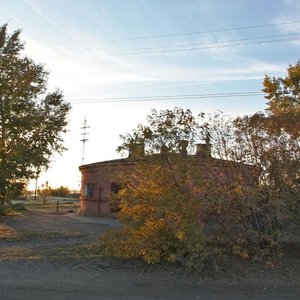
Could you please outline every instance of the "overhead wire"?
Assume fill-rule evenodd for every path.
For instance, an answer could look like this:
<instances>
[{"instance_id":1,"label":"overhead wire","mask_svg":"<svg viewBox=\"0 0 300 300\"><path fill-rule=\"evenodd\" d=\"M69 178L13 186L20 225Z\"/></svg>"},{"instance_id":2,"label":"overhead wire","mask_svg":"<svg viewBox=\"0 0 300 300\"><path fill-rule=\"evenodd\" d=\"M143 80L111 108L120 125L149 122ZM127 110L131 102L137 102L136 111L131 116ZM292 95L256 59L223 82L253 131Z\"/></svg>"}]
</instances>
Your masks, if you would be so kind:
<instances>
[{"instance_id":1,"label":"overhead wire","mask_svg":"<svg viewBox=\"0 0 300 300\"><path fill-rule=\"evenodd\" d=\"M95 52L79 52L73 51L73 54L79 57L102 55L130 55L153 54L190 51L197 50L205 50L217 48L223 48L244 46L248 45L265 44L283 42L288 41L292 41L300 39L300 34L298 31L297 33L270 35L256 37L252 37L240 39L227 40L223 41L216 41L199 43L185 44L179 44L175 45L152 47L136 48L126 50L122 50L114 52L105 51ZM64 57L61 55L51 56L54 57Z\"/></svg>"},{"instance_id":2,"label":"overhead wire","mask_svg":"<svg viewBox=\"0 0 300 300\"><path fill-rule=\"evenodd\" d=\"M119 55L128 55L149 54L167 53L176 52L192 51L199 50L205 50L219 48L224 48L237 47L251 45L266 44L282 42L299 40L300 37L293 37L295 38L278 39L272 40L268 40L249 42L241 43L225 44L225 42L223 42L223 44L213 46L195 47L180 49L173 49L146 51L138 51L134 52L118 53L119 52L113 53L104 53L102 54Z\"/></svg>"},{"instance_id":3,"label":"overhead wire","mask_svg":"<svg viewBox=\"0 0 300 300\"><path fill-rule=\"evenodd\" d=\"M148 47L133 49L124 50L124 51L133 50L140 50L165 49L169 49L177 47L188 47L206 45L216 44L234 42L246 41L253 40L266 39L282 37L296 36L296 37L300 35L300 31L295 33L283 34L273 35L269 35L256 37L252 37L239 39L228 40L220 41L204 42L200 43L180 44L171 45L165 46L152 47ZM118 51L121 52L123 51Z\"/></svg>"},{"instance_id":4,"label":"overhead wire","mask_svg":"<svg viewBox=\"0 0 300 300\"><path fill-rule=\"evenodd\" d=\"M238 39L198 43L182 44L163 46L153 47L135 48L113 52L106 51L100 52L73 52L74 55L85 57L85 56L92 57L96 55L128 55L153 54L199 50L219 48L235 47L260 44L265 44L282 42L299 40L300 36L299 32L294 33L260 36ZM179 100L204 99L211 98L223 98L246 97L263 95L263 92L230 92L226 93L195 94L177 95L166 95L150 96L128 97L84 98L73 98L68 99L72 104L107 103L140 102L160 101ZM172 37L187 36L234 31L264 28L278 26L284 26L299 23L298 19L297 21L248 26L237 27L203 31L186 32L181 33L141 36L124 38L108 39L93 41L67 42L55 44L69 44L76 43L80 44L87 43L101 43L122 41L141 40Z\"/></svg>"},{"instance_id":5,"label":"overhead wire","mask_svg":"<svg viewBox=\"0 0 300 300\"><path fill-rule=\"evenodd\" d=\"M198 31L178 33L168 34L153 35L143 36L130 37L120 38L105 39L99 40L73 41L75 42L63 42L49 43L52 44L71 44L94 43L105 43L109 42L128 41L140 40L160 38L175 37L181 36L198 35L213 33L227 32L232 31L239 31L253 29L266 28L271 27L291 25L293 24L300 23L300 20L294 20L296 21L287 22L273 23L257 25L247 26L234 27L228 28L224 28L202 31Z\"/></svg>"},{"instance_id":6,"label":"overhead wire","mask_svg":"<svg viewBox=\"0 0 300 300\"><path fill-rule=\"evenodd\" d=\"M215 98L227 98L240 97L259 96L264 94L262 92L254 91L248 91L244 92L234 92L212 93L192 94L170 95L143 96L121 97L116 97L82 98L67 98L73 104L82 104L103 103L116 103L139 102L146 102L159 101L182 100L200 99Z\"/></svg>"}]
</instances>

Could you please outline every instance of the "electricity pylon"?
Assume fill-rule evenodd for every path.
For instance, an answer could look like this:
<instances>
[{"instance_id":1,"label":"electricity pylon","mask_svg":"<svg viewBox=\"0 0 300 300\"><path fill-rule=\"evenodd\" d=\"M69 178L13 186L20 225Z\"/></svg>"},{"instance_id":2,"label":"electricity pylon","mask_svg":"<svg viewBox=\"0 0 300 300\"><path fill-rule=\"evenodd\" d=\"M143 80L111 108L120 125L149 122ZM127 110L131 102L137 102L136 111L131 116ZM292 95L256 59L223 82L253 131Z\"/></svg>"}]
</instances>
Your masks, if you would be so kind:
<instances>
[{"instance_id":1,"label":"electricity pylon","mask_svg":"<svg viewBox=\"0 0 300 300\"><path fill-rule=\"evenodd\" d=\"M84 163L85 155L85 147L87 140L88 142L87 135L90 134L86 131L91 127L87 126L87 122L85 117L83 127L81 127L82 132L81 135L82 135L82 139L80 140L82 143L82 150L81 165L85 164Z\"/></svg>"}]
</instances>

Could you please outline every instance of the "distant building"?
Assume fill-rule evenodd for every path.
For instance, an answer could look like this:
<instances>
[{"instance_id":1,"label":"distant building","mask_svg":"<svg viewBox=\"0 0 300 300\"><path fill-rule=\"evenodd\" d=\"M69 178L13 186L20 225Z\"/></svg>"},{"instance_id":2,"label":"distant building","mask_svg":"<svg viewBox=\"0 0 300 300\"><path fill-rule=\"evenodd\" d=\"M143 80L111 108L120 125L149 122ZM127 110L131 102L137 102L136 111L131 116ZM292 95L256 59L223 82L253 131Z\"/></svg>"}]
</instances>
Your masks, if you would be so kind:
<instances>
[{"instance_id":1,"label":"distant building","mask_svg":"<svg viewBox=\"0 0 300 300\"><path fill-rule=\"evenodd\" d=\"M82 175L81 187L80 206L80 213L84 215L103 216L108 216L113 214L110 201L112 193L117 193L119 189L118 174L121 172L132 172L139 163L145 159L143 145L135 144L129 148L129 156L126 158L99 162L80 166L79 168ZM211 157L210 145L206 144L197 144L196 154L187 156L188 160L200 172L202 177L206 180L211 180L219 183L230 184L230 182L242 182L247 185L253 185L258 184L258 177L253 170L252 166L214 158ZM186 154L187 144L183 143L181 149L181 153Z\"/></svg>"}]
</instances>

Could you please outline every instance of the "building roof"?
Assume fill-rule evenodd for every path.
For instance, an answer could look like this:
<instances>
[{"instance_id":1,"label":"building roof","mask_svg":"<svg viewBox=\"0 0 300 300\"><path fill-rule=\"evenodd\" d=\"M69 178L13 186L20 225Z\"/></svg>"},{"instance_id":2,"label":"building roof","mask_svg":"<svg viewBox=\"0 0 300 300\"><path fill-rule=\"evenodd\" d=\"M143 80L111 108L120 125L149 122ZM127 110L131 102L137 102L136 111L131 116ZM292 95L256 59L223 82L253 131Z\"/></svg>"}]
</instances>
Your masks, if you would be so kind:
<instances>
[{"instance_id":1,"label":"building roof","mask_svg":"<svg viewBox=\"0 0 300 300\"><path fill-rule=\"evenodd\" d=\"M79 170L92 168L99 167L109 166L126 165L131 165L135 164L139 161L141 161L145 160L145 157L135 158L131 157L127 157L125 158L116 159L110 160L102 161L84 165L79 166ZM220 159L211 157L207 158L203 158L196 155L189 155L187 156L190 161L202 164L210 164L226 166L238 166L243 165L246 167L253 167L255 166L249 164L236 162L233 161ZM179 154L173 154L176 155L181 155Z\"/></svg>"}]
</instances>

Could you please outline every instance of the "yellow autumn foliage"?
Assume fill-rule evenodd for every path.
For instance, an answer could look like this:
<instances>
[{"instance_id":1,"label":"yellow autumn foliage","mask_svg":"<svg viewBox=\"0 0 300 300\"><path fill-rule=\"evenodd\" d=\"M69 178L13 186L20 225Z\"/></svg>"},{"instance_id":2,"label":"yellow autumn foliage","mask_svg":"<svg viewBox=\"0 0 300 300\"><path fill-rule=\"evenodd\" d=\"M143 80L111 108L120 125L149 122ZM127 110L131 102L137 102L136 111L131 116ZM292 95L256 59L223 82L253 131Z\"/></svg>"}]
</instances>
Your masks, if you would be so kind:
<instances>
[{"instance_id":1,"label":"yellow autumn foliage","mask_svg":"<svg viewBox=\"0 0 300 300\"><path fill-rule=\"evenodd\" d=\"M134 174L127 174L124 180L124 174L121 174L123 182L128 182L119 193L120 203L120 211L117 216L123 224L122 228L112 232L107 233L102 239L102 246L104 254L122 258L139 258L150 264L158 263L163 260L168 261L173 263L178 262L184 265L188 265L192 268L203 261L201 257L208 257L202 253L207 249L204 246L205 242L201 229L201 225L199 221L199 212L201 205L196 196L195 188L188 188L188 184L181 180L183 176L176 169L177 183L174 183L174 175L173 170L166 168L160 162L153 159L138 166ZM196 257L198 262L194 262ZM188 178L187 174L183 174ZM193 259L193 263L189 262Z\"/></svg>"}]
</instances>

